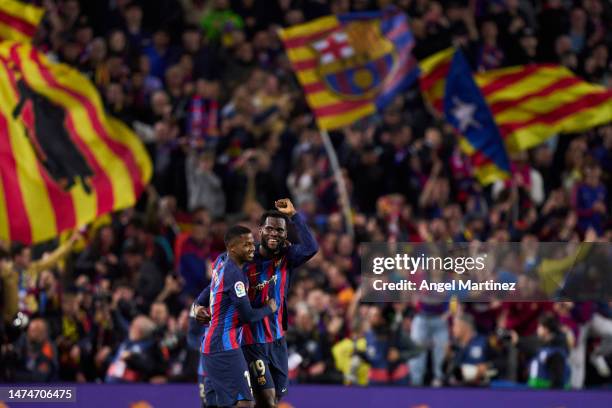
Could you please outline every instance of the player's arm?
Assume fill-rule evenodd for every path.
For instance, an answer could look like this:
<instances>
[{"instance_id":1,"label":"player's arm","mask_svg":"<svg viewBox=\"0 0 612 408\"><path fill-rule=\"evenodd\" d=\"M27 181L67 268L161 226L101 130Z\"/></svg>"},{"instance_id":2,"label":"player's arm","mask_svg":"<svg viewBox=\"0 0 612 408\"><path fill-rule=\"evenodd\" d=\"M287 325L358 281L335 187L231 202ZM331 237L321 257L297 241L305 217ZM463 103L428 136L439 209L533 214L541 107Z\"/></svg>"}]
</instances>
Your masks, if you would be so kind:
<instances>
[{"instance_id":1,"label":"player's arm","mask_svg":"<svg viewBox=\"0 0 612 408\"><path fill-rule=\"evenodd\" d=\"M205 332L206 326L194 318L190 318L188 325L187 338L186 336L188 346L196 351L200 347L200 343L201 339Z\"/></svg>"},{"instance_id":2,"label":"player's arm","mask_svg":"<svg viewBox=\"0 0 612 408\"><path fill-rule=\"evenodd\" d=\"M243 323L253 323L262 320L266 316L272 314L277 310L277 306L275 300L271 298L267 300L267 304L263 307L259 308L252 308L248 299L249 298L240 298L235 302L240 318Z\"/></svg>"},{"instance_id":3,"label":"player's arm","mask_svg":"<svg viewBox=\"0 0 612 408\"><path fill-rule=\"evenodd\" d=\"M288 250L288 258L292 266L296 267L305 263L316 254L319 248L317 241L307 225L304 219L295 209L289 199L280 199L275 204L277 209L288 216L295 227L300 241L300 244L291 245Z\"/></svg>"},{"instance_id":4,"label":"player's arm","mask_svg":"<svg viewBox=\"0 0 612 408\"><path fill-rule=\"evenodd\" d=\"M202 291L198 296L194 304L201 306L208 307L206 308L210 307L210 292L211 288L210 283L206 288L202 290Z\"/></svg>"},{"instance_id":5,"label":"player's arm","mask_svg":"<svg viewBox=\"0 0 612 408\"><path fill-rule=\"evenodd\" d=\"M191 320L195 319L200 325L204 324L208 324L210 321L210 315L207 310L210 306L210 285L208 285L198 296L192 305L190 312L190 316Z\"/></svg>"},{"instance_id":6,"label":"player's arm","mask_svg":"<svg viewBox=\"0 0 612 408\"><path fill-rule=\"evenodd\" d=\"M260 308L252 308L247 294L245 282L239 277L243 272L236 268L230 271L226 270L226 279L229 278L225 283L231 284L231 289L229 290L231 302L235 305L241 320L244 323L254 323L273 313L277 310L276 302L271 298L267 300L266 305Z\"/></svg>"}]
</instances>

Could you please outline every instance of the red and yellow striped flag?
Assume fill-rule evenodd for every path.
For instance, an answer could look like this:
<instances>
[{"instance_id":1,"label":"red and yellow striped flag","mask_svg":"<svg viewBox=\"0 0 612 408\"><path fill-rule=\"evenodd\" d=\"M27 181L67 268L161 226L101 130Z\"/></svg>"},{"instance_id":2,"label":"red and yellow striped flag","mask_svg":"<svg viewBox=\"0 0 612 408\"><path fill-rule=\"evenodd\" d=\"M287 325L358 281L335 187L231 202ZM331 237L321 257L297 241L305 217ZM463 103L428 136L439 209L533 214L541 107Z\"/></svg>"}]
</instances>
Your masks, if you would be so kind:
<instances>
[{"instance_id":1,"label":"red and yellow striped flag","mask_svg":"<svg viewBox=\"0 0 612 408\"><path fill-rule=\"evenodd\" d=\"M28 243L41 242L55 237L62 231L86 224L103 214L133 205L151 177L152 169L149 156L138 138L127 126L105 114L101 99L94 85L83 75L69 66L52 62L30 45L3 41L0 45L0 239Z\"/></svg>"},{"instance_id":2,"label":"red and yellow striped flag","mask_svg":"<svg viewBox=\"0 0 612 408\"><path fill-rule=\"evenodd\" d=\"M306 23L279 31L290 61L320 128L327 130L340 128L383 109L393 100L394 96L416 80L418 73L416 61L411 52L414 42L405 14L395 7L379 11L325 16Z\"/></svg>"},{"instance_id":3,"label":"red and yellow striped flag","mask_svg":"<svg viewBox=\"0 0 612 408\"><path fill-rule=\"evenodd\" d=\"M612 122L612 91L602 86L589 83L578 77L564 66L535 64L493 70L474 74L474 78L490 109L507 147L510 152L528 149L543 142L555 134L577 132L583 131L593 127ZM450 49L434 55L421 63L421 89L426 98L438 112L443 112L442 106L446 83L445 78L448 71L454 50Z\"/></svg>"},{"instance_id":4,"label":"red and yellow striped flag","mask_svg":"<svg viewBox=\"0 0 612 408\"><path fill-rule=\"evenodd\" d=\"M0 0L0 39L22 41L30 41L36 33L39 24L45 12L43 8L13 0Z\"/></svg>"}]
</instances>

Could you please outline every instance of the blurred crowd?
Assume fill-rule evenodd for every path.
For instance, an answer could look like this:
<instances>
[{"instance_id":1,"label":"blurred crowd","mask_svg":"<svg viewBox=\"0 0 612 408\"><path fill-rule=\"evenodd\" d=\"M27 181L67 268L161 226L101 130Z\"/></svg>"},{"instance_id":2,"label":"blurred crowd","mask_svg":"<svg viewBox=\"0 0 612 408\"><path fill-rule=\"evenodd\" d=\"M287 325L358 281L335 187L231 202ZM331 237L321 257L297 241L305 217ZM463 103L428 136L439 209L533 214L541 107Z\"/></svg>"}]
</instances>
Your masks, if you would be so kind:
<instances>
[{"instance_id":1,"label":"blurred crowd","mask_svg":"<svg viewBox=\"0 0 612 408\"><path fill-rule=\"evenodd\" d=\"M419 59L452 45L463 48L475 71L534 62L561 63L589 81L612 87L612 4L603 0L471 0L441 1L419 0L187 0L107 1L41 0L48 13L34 42L57 60L75 66L91 78L100 91L108 111L132 126L145 143L155 167L152 183L135 207L104 218L58 243L29 247L14 243L0 248L1 322L0 381L157 382L196 381L199 351L187 347L186 335L190 302L208 284L211 263L224 249L222 236L229 225L240 222L256 231L259 216L279 198L289 196L315 232L321 248L318 255L291 278L288 337L290 376L295 383L394 384L446 386L528 385L543 388L610 386L612 361L612 312L609 304L592 302L462 303L455 300L409 304L361 304L359 248L363 242L466 242L611 241L612 124L579 134L556 136L532 150L513 156L513 179L483 188L476 180L449 127L433 117L425 106L416 85L396 97L383 112L331 134L350 199L355 236L348 233L331 167L319 134L278 38L277 29L332 13L378 9L393 3L409 15Z\"/></svg>"}]
</instances>

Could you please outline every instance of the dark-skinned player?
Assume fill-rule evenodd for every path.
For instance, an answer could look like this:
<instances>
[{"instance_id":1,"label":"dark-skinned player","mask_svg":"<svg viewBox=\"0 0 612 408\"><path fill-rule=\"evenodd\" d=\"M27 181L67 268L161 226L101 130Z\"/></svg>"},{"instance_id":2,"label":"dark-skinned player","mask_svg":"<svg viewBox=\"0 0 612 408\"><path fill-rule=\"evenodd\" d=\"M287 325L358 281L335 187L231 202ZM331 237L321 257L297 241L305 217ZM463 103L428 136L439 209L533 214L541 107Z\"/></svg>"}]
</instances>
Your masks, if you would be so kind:
<instances>
[{"instance_id":1,"label":"dark-skinned player","mask_svg":"<svg viewBox=\"0 0 612 408\"><path fill-rule=\"evenodd\" d=\"M275 408L278 402L287 391L288 385L288 358L286 341L284 336L287 324L287 313L286 302L291 274L294 269L304 264L318 252L318 245L314 236L309 229L301 215L297 213L290 199L282 199L275 202L276 210L264 212L260 221L261 242L257 247L253 261L246 265L250 285L249 298L253 307L260 307L268 297L274 298L279 306L278 311L257 322L245 325L242 349L249 367L258 408ZM287 233L290 222L298 235L299 242L291 244L287 239Z\"/></svg>"},{"instance_id":2,"label":"dark-skinned player","mask_svg":"<svg viewBox=\"0 0 612 408\"><path fill-rule=\"evenodd\" d=\"M206 389L212 389L216 401L207 401L208 406L223 407L253 407L253 399L247 363L241 350L241 343L244 325L260 321L268 315L273 316L278 309L274 297L266 298L261 307L252 308L247 295L248 279L243 270L245 264L253 260L256 248L252 233L248 228L238 225L230 228L225 236L226 253L221 255L215 264L212 275L209 303L210 311L210 322L201 346L204 362Z\"/></svg>"},{"instance_id":3,"label":"dark-skinned player","mask_svg":"<svg viewBox=\"0 0 612 408\"><path fill-rule=\"evenodd\" d=\"M245 268L249 279L249 298L253 307L258 307L269 296L274 298L279 306L279 310L258 322L245 325L242 344L245 357L248 362L258 408L273 408L287 391L288 383L288 359L286 342L284 337L287 321L286 299L291 274L294 269L302 265L315 255L318 250L318 244L301 216L297 212L289 199L282 199L275 202L276 211L268 211L262 215L260 222L261 243L257 247L253 261L248 263ZM292 244L287 239L288 224L293 223L300 242ZM207 306L209 287L198 296L197 304ZM199 314L203 322L208 318L203 307Z\"/></svg>"}]
</instances>

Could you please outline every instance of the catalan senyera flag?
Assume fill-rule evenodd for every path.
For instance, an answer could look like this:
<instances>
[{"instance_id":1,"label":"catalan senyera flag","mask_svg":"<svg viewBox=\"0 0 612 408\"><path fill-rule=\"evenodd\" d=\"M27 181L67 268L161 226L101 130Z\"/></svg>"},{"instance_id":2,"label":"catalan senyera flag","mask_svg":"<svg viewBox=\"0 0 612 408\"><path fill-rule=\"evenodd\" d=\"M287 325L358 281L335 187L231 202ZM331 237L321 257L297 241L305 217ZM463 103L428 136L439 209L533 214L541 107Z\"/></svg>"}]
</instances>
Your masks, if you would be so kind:
<instances>
[{"instance_id":1,"label":"catalan senyera flag","mask_svg":"<svg viewBox=\"0 0 612 408\"><path fill-rule=\"evenodd\" d=\"M85 225L103 214L133 205L151 177L152 167L146 150L136 135L124 124L106 114L96 88L85 76L69 66L52 62L29 44L5 41L0 44L0 239L27 243L36 243L56 237L60 232Z\"/></svg>"},{"instance_id":2,"label":"catalan senyera flag","mask_svg":"<svg viewBox=\"0 0 612 408\"><path fill-rule=\"evenodd\" d=\"M291 27L280 31L289 59L306 96L307 101L315 115L319 128L329 130L346 126L385 107L399 91L403 90L418 78L417 63L410 53L415 43L404 13L394 8L381 11L372 12L349 13L336 16L325 16L304 24Z\"/></svg>"},{"instance_id":3,"label":"catalan senyera flag","mask_svg":"<svg viewBox=\"0 0 612 408\"><path fill-rule=\"evenodd\" d=\"M494 117L509 152L521 151L536 146L556 134L583 131L593 127L612 122L612 90L584 81L562 65L534 64L493 70L476 73L474 78L484 97ZM450 68L454 51L448 48L421 62L421 89L426 98L437 111L442 112L442 104L446 83L446 76Z\"/></svg>"},{"instance_id":4,"label":"catalan senyera flag","mask_svg":"<svg viewBox=\"0 0 612 408\"><path fill-rule=\"evenodd\" d=\"M43 8L28 4L15 0L0 0L0 39L7 40L26 41L30 41L36 33L39 24L45 12Z\"/></svg>"}]
</instances>

